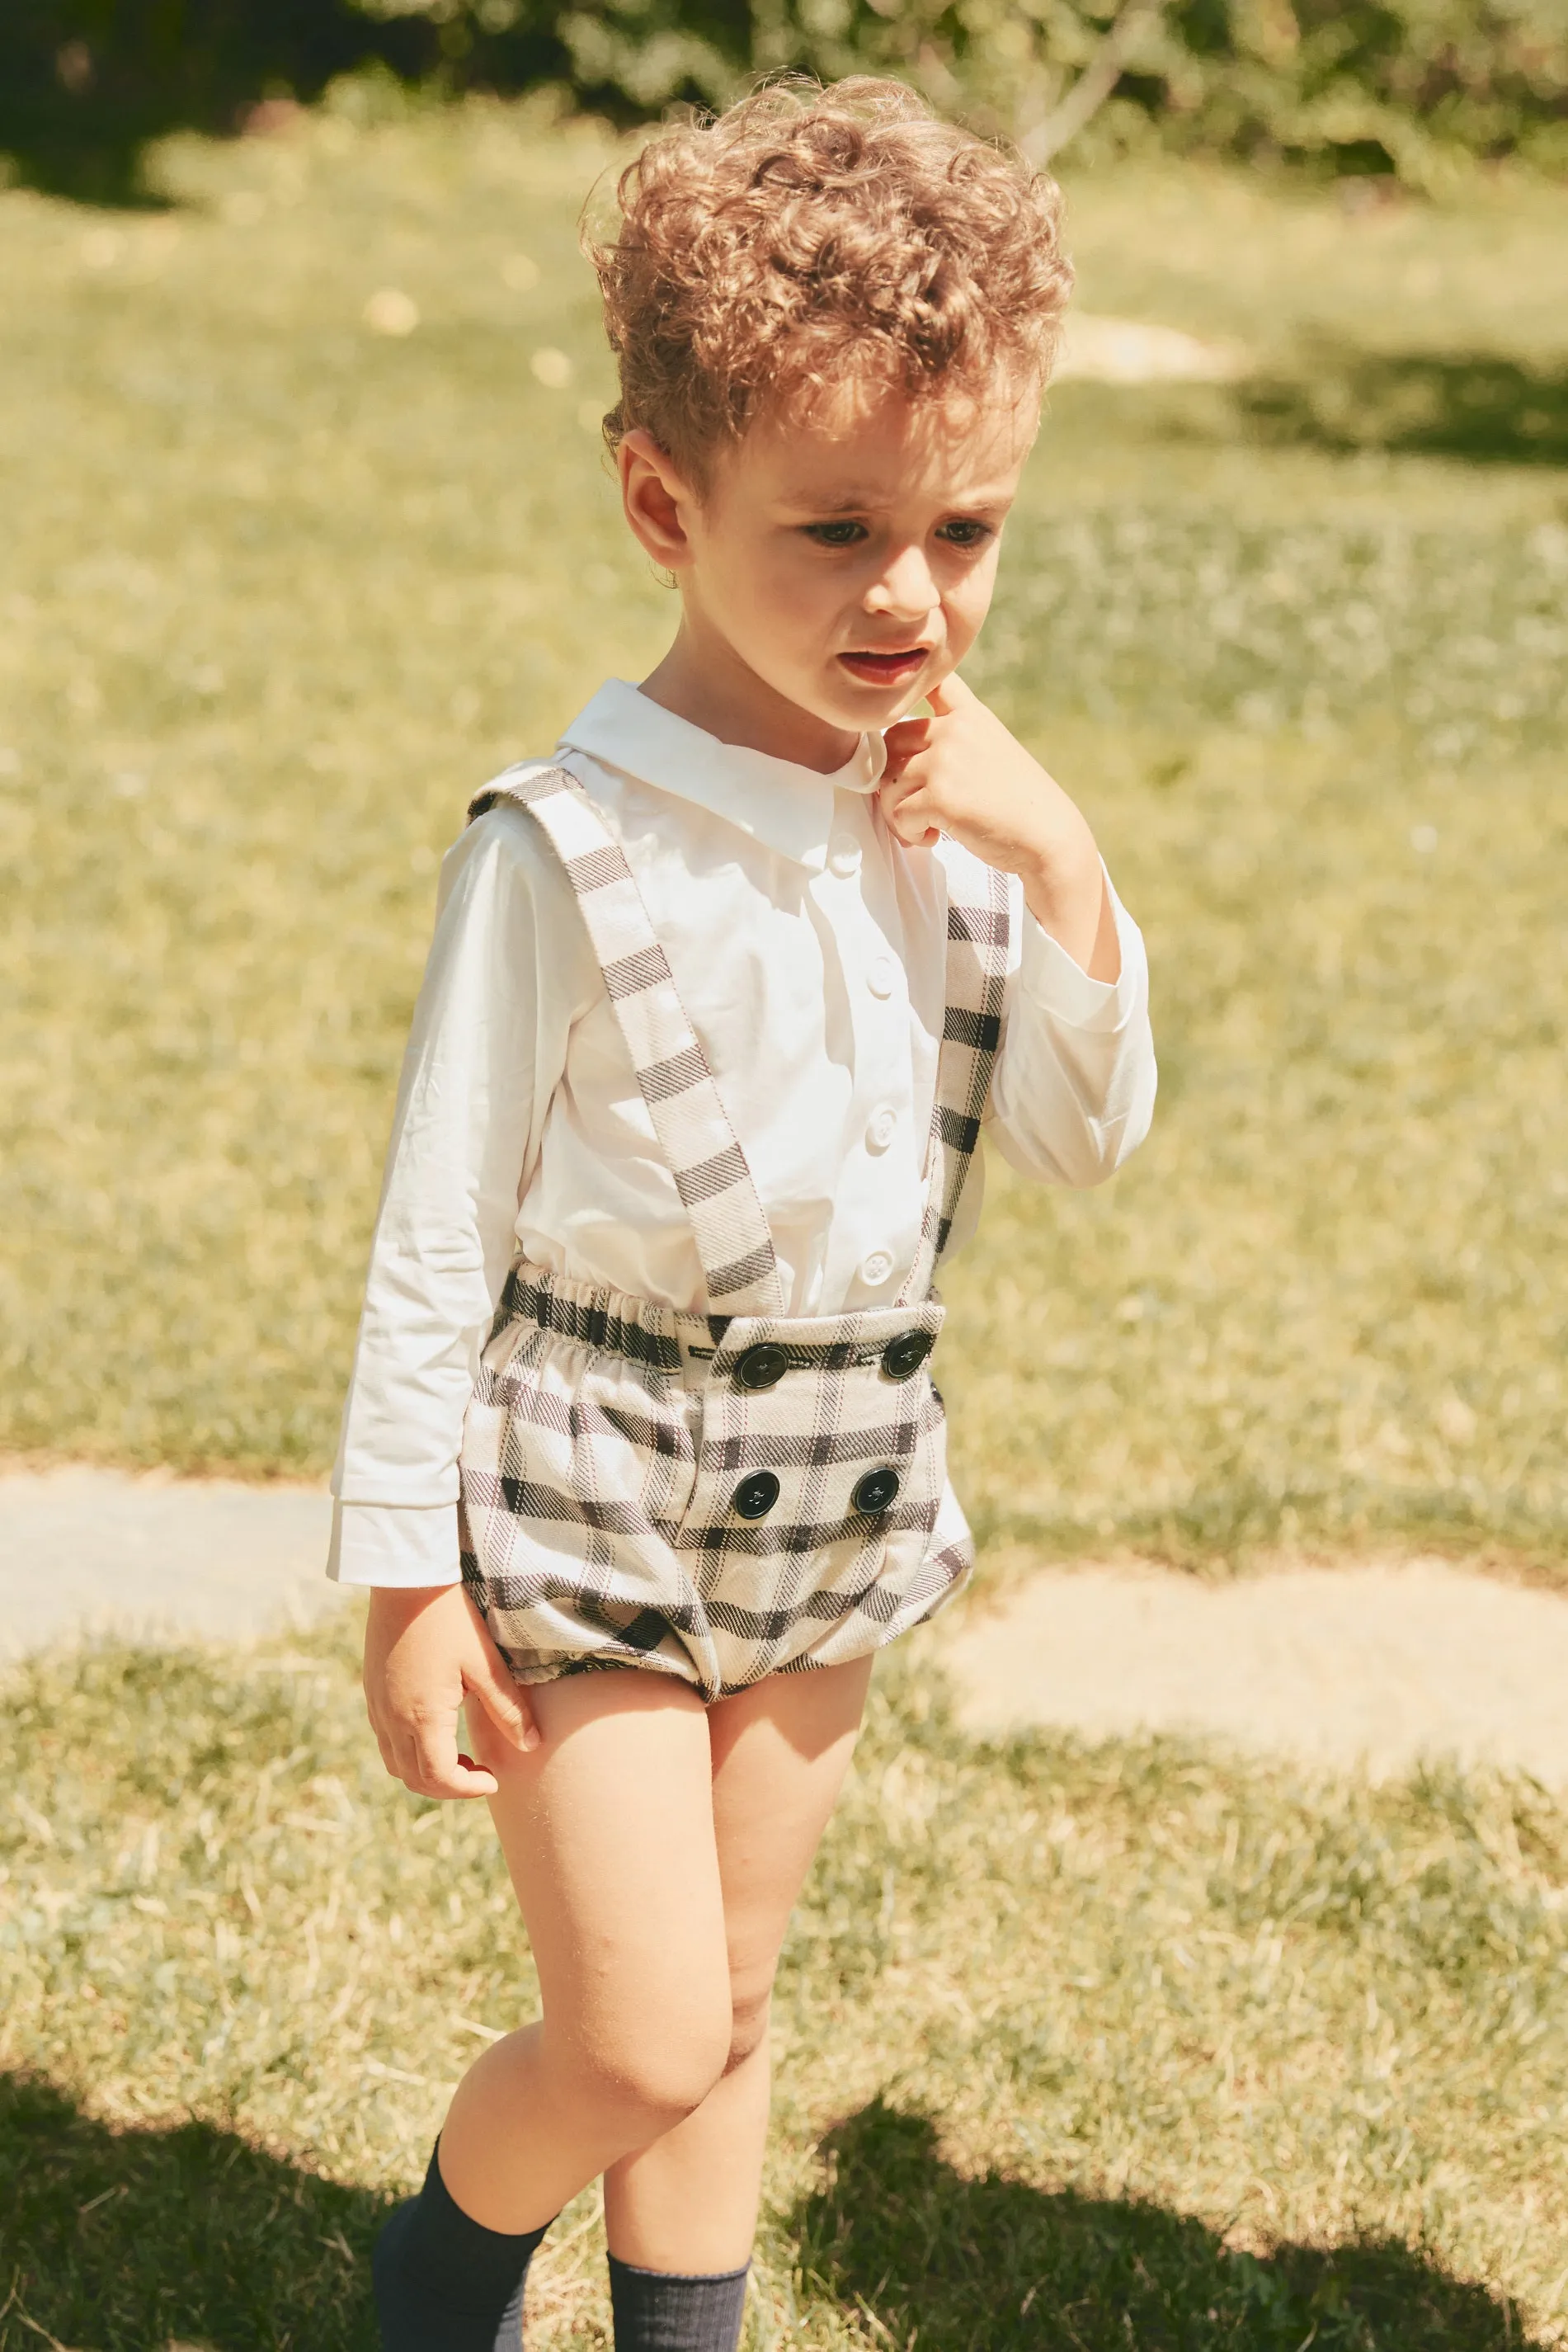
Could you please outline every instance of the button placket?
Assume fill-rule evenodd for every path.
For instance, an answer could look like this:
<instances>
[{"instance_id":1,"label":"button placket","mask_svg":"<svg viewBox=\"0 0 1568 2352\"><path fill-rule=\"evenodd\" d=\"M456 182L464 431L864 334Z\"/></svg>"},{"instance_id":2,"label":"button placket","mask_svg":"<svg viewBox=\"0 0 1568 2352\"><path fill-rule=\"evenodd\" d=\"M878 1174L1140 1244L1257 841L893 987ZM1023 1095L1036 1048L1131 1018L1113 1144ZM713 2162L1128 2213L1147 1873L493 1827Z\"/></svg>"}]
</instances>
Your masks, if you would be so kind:
<instances>
[{"instance_id":1,"label":"button placket","mask_svg":"<svg viewBox=\"0 0 1568 2352\"><path fill-rule=\"evenodd\" d=\"M863 803L837 810L827 842L821 903L831 928L845 984L854 1099L849 1133L860 1146L845 1168L838 1192L824 1279L828 1292L848 1306L876 1303L900 1262L899 1253L914 1244L919 1207L909 1201L903 1148L908 1139L911 1108L907 1097L910 1055L907 996L898 959L890 945L899 916L896 889L883 871L876 827Z\"/></svg>"}]
</instances>

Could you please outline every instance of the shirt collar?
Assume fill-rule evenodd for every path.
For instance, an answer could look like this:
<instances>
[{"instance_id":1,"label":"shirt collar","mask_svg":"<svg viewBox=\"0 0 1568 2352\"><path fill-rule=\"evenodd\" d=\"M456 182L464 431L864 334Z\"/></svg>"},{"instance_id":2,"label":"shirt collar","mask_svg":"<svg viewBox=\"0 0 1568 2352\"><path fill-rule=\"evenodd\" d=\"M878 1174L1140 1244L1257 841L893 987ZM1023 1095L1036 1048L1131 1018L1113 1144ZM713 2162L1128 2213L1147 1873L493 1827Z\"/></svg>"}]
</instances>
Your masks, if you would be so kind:
<instances>
[{"instance_id":1,"label":"shirt collar","mask_svg":"<svg viewBox=\"0 0 1568 2352\"><path fill-rule=\"evenodd\" d=\"M880 734L864 735L848 764L827 775L749 749L728 745L667 710L626 681L612 679L604 685L562 734L560 747L581 751L640 781L693 803L741 828L762 845L806 866L821 867L831 827L836 790L871 793L883 773L886 755Z\"/></svg>"}]
</instances>

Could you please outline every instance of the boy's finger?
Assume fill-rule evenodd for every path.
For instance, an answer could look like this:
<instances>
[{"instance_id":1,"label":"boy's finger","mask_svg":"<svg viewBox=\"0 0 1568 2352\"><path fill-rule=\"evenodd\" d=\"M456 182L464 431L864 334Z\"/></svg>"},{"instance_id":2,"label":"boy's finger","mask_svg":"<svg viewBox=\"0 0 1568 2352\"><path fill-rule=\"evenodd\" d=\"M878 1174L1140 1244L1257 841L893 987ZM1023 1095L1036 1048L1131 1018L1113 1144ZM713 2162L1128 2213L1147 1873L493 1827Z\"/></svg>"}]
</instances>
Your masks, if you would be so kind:
<instances>
[{"instance_id":1,"label":"boy's finger","mask_svg":"<svg viewBox=\"0 0 1568 2352\"><path fill-rule=\"evenodd\" d=\"M886 730L883 739L887 765L884 775L900 768L911 758L929 747L931 722L926 717L913 717L896 722Z\"/></svg>"},{"instance_id":2,"label":"boy's finger","mask_svg":"<svg viewBox=\"0 0 1568 2352\"><path fill-rule=\"evenodd\" d=\"M539 1735L531 1713L497 1654L486 1647L478 1670L465 1676L465 1693L478 1701L492 1722L508 1742L524 1752L530 1752L539 1745Z\"/></svg>"},{"instance_id":3,"label":"boy's finger","mask_svg":"<svg viewBox=\"0 0 1568 2352\"><path fill-rule=\"evenodd\" d=\"M878 797L885 814L890 814L911 800L926 793L934 780L928 764L923 755L910 762L895 778L883 778L877 788Z\"/></svg>"},{"instance_id":4,"label":"boy's finger","mask_svg":"<svg viewBox=\"0 0 1568 2352\"><path fill-rule=\"evenodd\" d=\"M886 810L887 821L896 838L907 846L934 847L940 836L939 828L932 824L927 810L916 805L920 794L914 791L888 805Z\"/></svg>"},{"instance_id":5,"label":"boy's finger","mask_svg":"<svg viewBox=\"0 0 1568 2352\"><path fill-rule=\"evenodd\" d=\"M539 1739L532 1711L510 1673L483 1616L469 1595L467 1606L476 1638L462 1673L465 1696L474 1696L507 1741L527 1752L538 1745Z\"/></svg>"},{"instance_id":6,"label":"boy's finger","mask_svg":"<svg viewBox=\"0 0 1568 2352\"><path fill-rule=\"evenodd\" d=\"M469 1800L488 1797L497 1793L498 1784L493 1775L476 1769L470 1771L461 1771L446 1779L410 1779L404 1781L411 1793L439 1801Z\"/></svg>"},{"instance_id":7,"label":"boy's finger","mask_svg":"<svg viewBox=\"0 0 1568 2352\"><path fill-rule=\"evenodd\" d=\"M437 1799L476 1797L494 1793L497 1785L492 1774L476 1768L470 1759L457 1754L455 1738L444 1734L439 1744L419 1740L413 1741L406 1768L401 1777L413 1792Z\"/></svg>"},{"instance_id":8,"label":"boy's finger","mask_svg":"<svg viewBox=\"0 0 1568 2352\"><path fill-rule=\"evenodd\" d=\"M445 1721L407 1719L394 1724L393 1738L399 1775L410 1788L445 1777L456 1761L456 1715Z\"/></svg>"},{"instance_id":9,"label":"boy's finger","mask_svg":"<svg viewBox=\"0 0 1568 2352\"><path fill-rule=\"evenodd\" d=\"M975 703L978 699L956 671L926 690L925 699L932 712L937 717L950 717L963 705Z\"/></svg>"}]
</instances>

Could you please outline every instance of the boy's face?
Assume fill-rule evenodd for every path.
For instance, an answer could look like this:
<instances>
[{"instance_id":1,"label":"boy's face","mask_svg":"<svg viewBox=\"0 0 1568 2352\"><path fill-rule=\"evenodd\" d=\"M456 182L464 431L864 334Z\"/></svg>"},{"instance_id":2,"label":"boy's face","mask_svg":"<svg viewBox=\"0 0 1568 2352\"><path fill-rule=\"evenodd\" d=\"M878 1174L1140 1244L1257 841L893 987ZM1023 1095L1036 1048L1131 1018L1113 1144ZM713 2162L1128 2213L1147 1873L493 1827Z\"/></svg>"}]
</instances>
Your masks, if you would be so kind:
<instances>
[{"instance_id":1,"label":"boy's face","mask_svg":"<svg viewBox=\"0 0 1568 2352\"><path fill-rule=\"evenodd\" d=\"M750 676L765 701L778 698L821 728L825 757L841 736L884 728L906 713L964 659L986 615L993 592L1001 531L1039 422L1036 389L1000 377L989 396L910 401L899 394L851 392L820 400L806 415L760 417L736 449L723 453L700 499L664 472L678 517L682 546L663 555L678 572L693 648L707 662Z\"/></svg>"}]
</instances>

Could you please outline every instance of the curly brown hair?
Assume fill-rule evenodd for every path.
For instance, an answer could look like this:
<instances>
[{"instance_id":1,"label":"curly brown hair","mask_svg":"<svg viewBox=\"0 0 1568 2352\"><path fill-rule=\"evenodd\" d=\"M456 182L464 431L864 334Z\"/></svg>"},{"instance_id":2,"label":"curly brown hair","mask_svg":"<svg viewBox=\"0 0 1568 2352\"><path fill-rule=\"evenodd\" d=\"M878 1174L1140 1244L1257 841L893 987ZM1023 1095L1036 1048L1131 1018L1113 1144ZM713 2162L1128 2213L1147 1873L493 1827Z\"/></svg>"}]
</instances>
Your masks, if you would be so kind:
<instances>
[{"instance_id":1,"label":"curly brown hair","mask_svg":"<svg viewBox=\"0 0 1568 2352\"><path fill-rule=\"evenodd\" d=\"M893 387L911 397L985 387L1000 366L1042 387L1053 361L1072 274L1061 243L1061 197L1054 182L1014 154L939 120L910 89L892 79L859 76L827 87L795 79L766 87L710 121L676 123L653 135L617 183L621 218L613 233L583 239L602 289L607 332L620 369L621 400L603 423L610 448L641 426L699 484L718 448L737 442L758 413L846 383Z\"/></svg>"}]
</instances>

